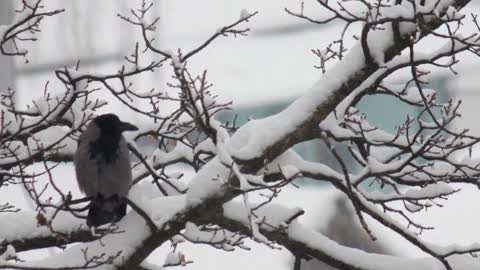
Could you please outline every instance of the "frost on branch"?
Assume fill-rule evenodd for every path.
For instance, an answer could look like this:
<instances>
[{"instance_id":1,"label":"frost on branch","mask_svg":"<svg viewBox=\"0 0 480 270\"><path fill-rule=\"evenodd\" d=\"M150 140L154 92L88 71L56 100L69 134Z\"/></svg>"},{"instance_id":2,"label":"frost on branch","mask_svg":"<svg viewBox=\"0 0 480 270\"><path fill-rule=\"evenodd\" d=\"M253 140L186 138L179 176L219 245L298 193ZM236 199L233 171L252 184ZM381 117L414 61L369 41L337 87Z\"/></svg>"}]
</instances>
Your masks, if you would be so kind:
<instances>
[{"instance_id":1,"label":"frost on branch","mask_svg":"<svg viewBox=\"0 0 480 270\"><path fill-rule=\"evenodd\" d=\"M23 43L36 41L35 33L40 32L41 30L41 22L47 17L54 16L64 11L63 9L51 10L45 9L41 0L35 0L33 1L21 0L18 9L15 11L14 22L9 25L0 25L0 51L3 55L14 56L21 56L25 57L29 52L23 48Z\"/></svg>"},{"instance_id":2,"label":"frost on branch","mask_svg":"<svg viewBox=\"0 0 480 270\"><path fill-rule=\"evenodd\" d=\"M223 123L214 118L218 112L230 109L230 103L218 102L214 84L208 78L208 71L193 72L190 65L202 51L220 38L247 35L250 29L245 26L258 12L243 12L190 50L165 48L154 39L160 19L150 17L153 4L145 1L126 14L119 14L119 22L137 28L141 37L125 57L123 65L107 73L83 72L78 67L57 69L54 74L64 87L62 93L50 94L48 82L40 88L45 94L25 108L16 108L13 90L1 95L0 136L0 185L21 185L35 206L35 211L17 213L15 206L0 201L0 219L4 225L0 230L0 268L98 269L162 269L144 260L164 243L172 243L173 249L161 262L164 266L183 265L192 262L180 250L184 242L212 246L223 251L232 251L237 248L248 249L245 240L250 238L269 248L284 247L301 258L315 258L340 269L476 269L480 266L470 255L480 251L478 244L463 247L455 245L438 246L423 240L420 233L434 229L435 224L421 224L413 213L446 204L450 195L461 191L455 183L479 185L479 162L467 154L480 141L465 127L458 127L460 101L440 99L435 88L428 85L430 68L454 71L459 62L456 56L462 52L477 57L479 50L477 17L462 16L460 9L470 1L441 0L435 1L363 1L318 1L318 11L300 5L299 11L286 11L291 15L320 25L338 20L345 28L326 48L315 49L322 75L309 91L280 113L262 119L252 120L239 128L233 120ZM77 198L59 186L54 173L60 162L70 162L79 135L85 126L109 100L119 101L123 109L138 115L140 130L128 137L129 147L135 159L133 166L134 183L127 201L131 209L125 218L115 224L100 228L93 234L84 226L85 206L89 198ZM305 212L293 202L283 205L276 201L283 188L302 175L308 181L328 182L347 196L363 229L374 239L379 237L369 225L367 217L392 230L430 256L423 259L408 259L366 253L339 245L302 224L299 219ZM385 128L366 115L358 105L366 96L389 95L398 102L415 109L391 130ZM311 140L322 140L340 170L312 160L305 160L292 149L294 145ZM174 75L166 84L144 89L135 84L135 78L159 69L168 69ZM13 261L19 252L53 246L65 248L64 252L33 261ZM1 28L4 43L23 40L4 31L22 26L22 18L37 21L36 16L49 16L57 13L41 13L34 7L25 5L26 17L17 17L17 24ZM386 79L402 70L408 72L409 78L400 85L393 85ZM430 37L441 47L424 52L418 49L422 41ZM362 26L354 35L355 44L351 46L346 41L353 25ZM149 152L139 146L142 140L154 141L155 149ZM476 32L465 32L465 24L474 24ZM320 12L330 15L321 19L308 16ZM186 168L194 174L190 179L185 179ZM103 100L94 97L102 93Z\"/></svg>"}]
</instances>

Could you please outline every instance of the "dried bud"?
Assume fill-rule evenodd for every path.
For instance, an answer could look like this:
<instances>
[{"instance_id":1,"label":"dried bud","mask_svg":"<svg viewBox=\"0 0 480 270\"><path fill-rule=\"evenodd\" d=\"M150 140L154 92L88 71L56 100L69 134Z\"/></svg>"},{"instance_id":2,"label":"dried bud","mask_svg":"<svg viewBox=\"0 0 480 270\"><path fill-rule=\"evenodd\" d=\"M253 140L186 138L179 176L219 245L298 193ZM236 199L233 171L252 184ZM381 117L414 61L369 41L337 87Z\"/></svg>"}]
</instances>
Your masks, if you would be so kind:
<instances>
[{"instance_id":1,"label":"dried bud","mask_svg":"<svg viewBox=\"0 0 480 270\"><path fill-rule=\"evenodd\" d=\"M37 226L46 226L47 224L47 220L45 216L42 214L44 213L38 212L36 216L37 224Z\"/></svg>"}]
</instances>

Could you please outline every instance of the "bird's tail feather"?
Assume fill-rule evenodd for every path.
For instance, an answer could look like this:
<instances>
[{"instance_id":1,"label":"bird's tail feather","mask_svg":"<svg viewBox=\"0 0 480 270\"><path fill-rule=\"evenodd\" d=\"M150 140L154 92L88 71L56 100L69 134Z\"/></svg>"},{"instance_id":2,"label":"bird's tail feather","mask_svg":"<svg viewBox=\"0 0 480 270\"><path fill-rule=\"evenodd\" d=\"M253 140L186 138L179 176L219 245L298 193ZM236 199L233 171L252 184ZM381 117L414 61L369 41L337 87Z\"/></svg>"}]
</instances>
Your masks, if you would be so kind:
<instances>
[{"instance_id":1,"label":"bird's tail feather","mask_svg":"<svg viewBox=\"0 0 480 270\"><path fill-rule=\"evenodd\" d=\"M87 218L87 225L90 227L97 227L109 223L118 221L126 215L126 211L127 205L125 201L116 195L105 199L102 195L98 195L91 201Z\"/></svg>"}]
</instances>

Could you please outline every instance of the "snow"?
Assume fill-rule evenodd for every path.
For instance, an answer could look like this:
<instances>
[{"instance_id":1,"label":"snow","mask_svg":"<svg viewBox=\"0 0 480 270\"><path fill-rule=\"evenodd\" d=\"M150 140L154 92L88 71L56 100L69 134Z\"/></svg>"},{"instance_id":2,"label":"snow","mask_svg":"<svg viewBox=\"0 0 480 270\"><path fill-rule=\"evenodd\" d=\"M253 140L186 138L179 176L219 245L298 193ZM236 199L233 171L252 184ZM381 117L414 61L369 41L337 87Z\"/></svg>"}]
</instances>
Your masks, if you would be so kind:
<instances>
[{"instance_id":1,"label":"snow","mask_svg":"<svg viewBox=\"0 0 480 270\"><path fill-rule=\"evenodd\" d=\"M472 233L480 222L480 215L471 209L470 206L478 205L479 201L477 188L467 185L452 185L456 189L461 189L461 191L451 195L447 201L443 203L443 207L433 208L415 213L412 217L417 221L428 226L435 226L434 230L424 231L420 237L426 241L434 243L438 246L442 246L447 247L453 243L464 246L475 245L478 241L477 237L472 237ZM417 257L421 254L405 248L404 254Z\"/></svg>"},{"instance_id":2,"label":"snow","mask_svg":"<svg viewBox=\"0 0 480 270\"><path fill-rule=\"evenodd\" d=\"M71 132L70 128L66 127L57 126L53 126L49 128L39 132L34 135L28 139L28 147L33 150L36 150L38 146L39 150L40 151L51 145L55 145L59 141L61 141L60 147L57 152L58 154L66 156L72 156L77 146L77 141L69 137L64 137Z\"/></svg>"},{"instance_id":3,"label":"snow","mask_svg":"<svg viewBox=\"0 0 480 270\"><path fill-rule=\"evenodd\" d=\"M231 137L231 145L227 145L227 149L234 157L245 160L259 157L270 144L284 138L289 132L308 119L315 111L319 103L329 99L333 95L332 91L340 87L346 79L353 75L364 63L363 54L360 53L361 48L358 44L348 54L343 62L339 63L329 72L323 75L305 95L295 101L283 111L277 114L262 119L254 120L248 122Z\"/></svg>"},{"instance_id":4,"label":"snow","mask_svg":"<svg viewBox=\"0 0 480 270\"><path fill-rule=\"evenodd\" d=\"M412 19L414 16L414 12L413 7L410 2L403 2L402 4L398 5L399 4L387 6L383 8L381 14L378 15L382 16L379 18L390 18L394 19L395 18Z\"/></svg>"},{"instance_id":5,"label":"snow","mask_svg":"<svg viewBox=\"0 0 480 270\"><path fill-rule=\"evenodd\" d=\"M15 249L12 245L8 245L4 253L2 254L0 254L0 262L9 260L17 258L16 257L16 253Z\"/></svg>"},{"instance_id":6,"label":"snow","mask_svg":"<svg viewBox=\"0 0 480 270\"><path fill-rule=\"evenodd\" d=\"M367 40L369 50L375 62L381 66L384 62L385 50L394 44L393 36L392 24L384 25L384 28L380 29L371 30L368 35Z\"/></svg>"},{"instance_id":7,"label":"snow","mask_svg":"<svg viewBox=\"0 0 480 270\"><path fill-rule=\"evenodd\" d=\"M217 249L204 245L196 245L186 242L176 246L188 259L194 262L186 266L187 269L195 270L206 269L216 269L224 266L234 270L241 270L246 268L253 269L291 269L292 262L289 252L285 249L272 249L247 239L245 244L250 250L236 248L234 252L222 252ZM285 187L277 198L283 206L279 205L274 208L280 212L286 214L279 218L271 217L270 223L278 224L301 207L307 213L299 218L303 223L314 227L319 226L326 226L334 211L332 205L334 201L340 193L334 189L330 188L305 188L299 189L291 187ZM237 220L245 222L248 226L248 218L245 211L245 207L240 199L236 199L224 205L224 210L228 217ZM171 250L170 245L168 243L157 250L150 258L157 260L165 257ZM293 204L298 205L299 207L289 208ZM281 209L290 209L287 212L280 211ZM322 206L322 211L318 211L318 206ZM261 215L269 211L262 210Z\"/></svg>"},{"instance_id":8,"label":"snow","mask_svg":"<svg viewBox=\"0 0 480 270\"><path fill-rule=\"evenodd\" d=\"M186 195L174 195L176 196L156 197L149 199L144 198L146 197L131 197L134 199L134 203L147 213L152 220L159 228L161 227L170 220L178 213L185 209L186 203ZM144 195L137 192L135 192L135 187L132 188L132 193L138 196Z\"/></svg>"},{"instance_id":9,"label":"snow","mask_svg":"<svg viewBox=\"0 0 480 270\"><path fill-rule=\"evenodd\" d=\"M314 162L306 161L293 150L290 149L284 153L267 165L265 169L261 171L261 173L272 172L278 172L278 168L288 166L294 166L294 170L302 172L307 172L316 175L321 175L327 179L342 179L344 175L337 172L328 166L323 164Z\"/></svg>"},{"instance_id":10,"label":"snow","mask_svg":"<svg viewBox=\"0 0 480 270\"><path fill-rule=\"evenodd\" d=\"M216 154L216 149L215 145L210 138L207 138L207 139L203 141L196 146L194 150L194 153L195 155L202 152L212 153Z\"/></svg>"},{"instance_id":11,"label":"snow","mask_svg":"<svg viewBox=\"0 0 480 270\"><path fill-rule=\"evenodd\" d=\"M320 224L325 224L334 209L330 206L339 193L332 188L316 189L304 189L286 188L280 195L279 199L280 205L276 204L268 205L264 209L260 208L258 214L262 217L267 216L269 224L280 225L293 214L301 208L291 206L298 205L307 212L298 219L303 224L309 224L314 226L321 220ZM441 211L432 210L420 213L423 218L429 217L429 223L435 223L440 231L425 232L422 236L435 242L450 243L465 243L473 240L468 230L456 230L452 228L463 228L467 226L474 229L480 221L480 217L472 219L469 214L464 211L458 211L466 205L475 205L478 197L474 189L468 189L460 196L454 195ZM264 264L271 265L273 259L280 269L288 268L289 262L284 258L288 258L286 251L274 251L250 242L246 244L251 247L253 251L243 251L239 250L232 253L220 253L202 246L194 246L190 244L181 244L180 251L195 263L188 264L188 269L202 269L206 266L212 267L210 257L215 256L216 265L229 264L238 256L243 259L244 263L249 263L253 267ZM170 212L175 212L175 209L169 209L174 205L179 205L177 196L169 202L157 199L155 203L139 204L146 209L151 209L151 213L159 212L157 222L166 219ZM240 201L232 201L224 206L226 216L238 220L248 220L244 210L244 204ZM130 194L134 199L138 196L143 196L146 203L155 198L152 189L148 192L149 183L138 183ZM142 228L143 220L133 212L128 214L127 218L120 223L120 229L129 229L124 222L135 219L140 223L131 226L135 226L135 235L149 228ZM34 212L31 213L31 224L24 229L26 234L31 234L32 231L39 231L35 226ZM133 247L138 240L131 239L127 242L114 242L113 248L119 245L128 244ZM379 234L379 238L391 238L393 234L384 232ZM131 235L119 234L119 238L136 238ZM385 259L390 263L395 263L391 260L407 260L389 257ZM2 224L11 224L18 227L18 223L14 220L10 223L2 221ZM152 255L156 262L166 256L156 256ZM445 220L444 215L450 213L452 218ZM243 265L231 266L235 269L242 269ZM364 260L376 260L376 257L368 257ZM382 232L379 228L373 227L377 233ZM405 247L402 252L408 252L410 248ZM459 240L459 235L463 235L463 242ZM115 249L103 250L112 253ZM455 218L458 214L467 216ZM464 222L466 217L469 221L468 225ZM70 256L78 256L73 253L69 252ZM425 259L418 259L416 263L423 261ZM166 245L161 250L169 249ZM418 257L421 253L412 254ZM111 242L104 242L109 246ZM61 228L59 223L56 228ZM48 229L43 232L48 234ZM430 261L426 265L430 267ZM63 173L69 174L68 170ZM443 237L436 236L438 234ZM448 226L444 226L453 223Z\"/></svg>"},{"instance_id":12,"label":"snow","mask_svg":"<svg viewBox=\"0 0 480 270\"><path fill-rule=\"evenodd\" d=\"M465 15L458 11L452 6L449 6L445 14L446 18L447 18L451 20L459 20L465 17Z\"/></svg>"},{"instance_id":13,"label":"snow","mask_svg":"<svg viewBox=\"0 0 480 270\"><path fill-rule=\"evenodd\" d=\"M230 170L223 165L219 160L217 156L209 162L195 175L194 179L190 182L188 187L189 191L187 195L187 204L193 206L197 205L202 202L206 198L211 197L215 197L221 194L222 187L225 183L227 179L222 178L226 175L229 175Z\"/></svg>"},{"instance_id":14,"label":"snow","mask_svg":"<svg viewBox=\"0 0 480 270\"><path fill-rule=\"evenodd\" d=\"M410 188L401 194L393 193L388 194L382 191L364 192L364 195L370 199L377 201L385 201L403 199L407 199L418 200L441 197L447 195L453 194L456 190L448 184L443 182L438 182L440 183L435 183L422 188Z\"/></svg>"},{"instance_id":15,"label":"snow","mask_svg":"<svg viewBox=\"0 0 480 270\"><path fill-rule=\"evenodd\" d=\"M243 239L242 235L225 230L218 231L216 230L202 230L194 224L190 222L187 222L184 233L181 235L190 241L201 243L212 243L213 246L219 249L226 251L235 251L235 246L239 246L243 248ZM173 246L174 245L179 242L172 241Z\"/></svg>"},{"instance_id":16,"label":"snow","mask_svg":"<svg viewBox=\"0 0 480 270\"><path fill-rule=\"evenodd\" d=\"M182 253L170 252L165 259L164 267L165 266L173 266L182 264L182 265L186 264L184 262L184 256Z\"/></svg>"},{"instance_id":17,"label":"snow","mask_svg":"<svg viewBox=\"0 0 480 270\"><path fill-rule=\"evenodd\" d=\"M405 209L406 209L410 212L415 213L413 212L417 212L425 208L421 205L415 204L408 202L406 202L405 205Z\"/></svg>"},{"instance_id":18,"label":"snow","mask_svg":"<svg viewBox=\"0 0 480 270\"><path fill-rule=\"evenodd\" d=\"M293 95L293 92L300 93L303 86L310 83L310 78L319 75L314 73L309 65L305 65L309 58L286 52L291 52L280 48L273 50L270 45L266 45L267 49L279 54L274 57L260 53L256 51L250 54L238 53L242 57L246 55L253 58L245 58L246 63L256 58L263 60L257 65L259 69L238 67L228 69L224 73L230 73L225 76L219 76L221 89L225 89L225 96L231 91L236 93L233 97L250 102L253 96L259 100L269 98L273 95L270 89L276 90L279 97ZM344 70L351 71L363 62L360 58L349 58L348 66L344 65L334 71L335 76L325 76L319 81L308 96L296 102L294 106L284 112L279 116L263 120L254 120L249 123L250 127L245 128L226 145L228 151L224 153L224 158L231 154L236 157L245 158L257 156L259 152L254 148L264 148L269 145L270 141L280 138L290 129L295 127L297 120L304 119L308 116L306 112L315 106L316 102L328 96L330 90L337 86L344 77L340 76ZM191 191L187 196L173 196L169 198L161 198L155 199L148 185L140 185L132 190L131 196L137 199L139 203L152 214L156 223L160 225L186 206L192 206L197 204L204 198L216 195L224 181L221 175L228 175L228 171L220 164L220 160L214 160L201 171L194 181L190 183L189 187ZM132 213L120 224L122 229L132 230L134 225L139 235L128 234L123 241L118 237L114 239L106 239L109 246L114 247L125 244L131 249L140 242L148 228L134 222L143 222L141 218ZM359 261L366 254L356 252L349 249L339 249L330 241L316 234L302 235L303 228L294 222L289 228L289 233L315 246L325 243L331 248L338 252L338 256L352 256ZM334 177L336 173L327 167L316 166L312 163L302 162L296 166L290 165L291 160L287 160L281 169L291 173L307 168ZM278 45L284 41L284 46L290 46L300 51L309 52L303 46L307 47L318 43L318 33L312 33L304 34L316 42L304 42L300 45L291 38L279 38L273 39ZM358 263L363 264L372 264L377 260L385 266L395 265L399 262L409 263L401 259L386 257L367 256L365 260ZM162 152L156 153L158 159L164 161L177 157L186 157L191 158L192 153L180 148L168 153ZM292 66L298 66L293 64L292 57L299 61L303 61L300 66L308 66L308 71L293 79L289 76ZM215 48L215 53L219 52L220 57L226 53L231 54L231 47L229 41L219 43L220 49ZM243 203L236 206L229 206L227 214L231 215L245 213ZM289 213L284 207L274 208L273 207L264 209L269 215L278 216L282 213ZM303 201L299 202L298 197L304 199L305 191L283 203L287 205L307 203ZM266 267L265 262L270 262L272 257L265 257L257 256L257 260L253 260L259 268ZM420 258L417 262L429 269L428 267L438 266L434 261ZM197 16L207 14L192 7L192 9L179 9L188 14L193 13ZM74 259L80 254L77 248L72 251L65 252ZM220 60L200 61L212 55L207 52L198 62L203 63L215 62ZM284 259L275 260L279 268L285 267L286 263ZM217 16L230 18L228 11L218 12ZM319 213L313 202L309 201L312 212ZM245 48L250 49L256 44L252 41ZM257 246L261 256L267 252ZM329 212L328 203L325 203L324 212ZM94 250L106 250L93 244ZM238 82L238 77L243 78L236 85L232 85L232 81ZM382 62L381 56L376 55L377 61ZM68 255L60 255L64 259L69 259ZM172 12L170 19L174 18L176 13ZM263 69L269 71L269 73L257 71ZM335 129L338 125L331 125L330 129ZM281 219L269 221L280 223ZM431 191L438 193L442 188ZM219 64L213 66L218 71ZM450 236L442 235L442 240ZM245 257L247 253L237 253ZM184 28L181 24L176 30ZM280 255L286 257L286 251ZM443 6L449 1L442 1ZM201 3L190 3L194 6ZM208 264L203 257L204 265ZM237 61L231 61L235 66ZM354 52L360 48L353 48ZM458 268L462 267L458 261ZM242 211L236 212L235 208ZM235 9L237 15L239 9ZM201 262L201 256L197 256ZM268 64L269 70L265 68ZM185 31L192 31L191 28ZM267 123L272 120L272 124ZM376 160L381 162L381 158Z\"/></svg>"},{"instance_id":19,"label":"snow","mask_svg":"<svg viewBox=\"0 0 480 270\"><path fill-rule=\"evenodd\" d=\"M247 18L247 17L251 15L251 13L245 9L242 9L240 13L240 19L242 19L242 20Z\"/></svg>"},{"instance_id":20,"label":"snow","mask_svg":"<svg viewBox=\"0 0 480 270\"><path fill-rule=\"evenodd\" d=\"M271 225L270 226L262 225L263 229L268 230L274 230L274 228L283 227L284 222L302 210L298 207L294 208L287 208L282 205L271 203L273 204L268 204L258 209L255 213L258 217L258 220L264 220L265 224ZM223 208L225 217L241 222L248 226L250 222L249 223L249 218L244 204L239 203L235 201L231 201L231 202L224 204Z\"/></svg>"},{"instance_id":21,"label":"snow","mask_svg":"<svg viewBox=\"0 0 480 270\"><path fill-rule=\"evenodd\" d=\"M0 216L0 222L2 225L0 232L0 240L9 241L16 239L26 239L51 235L52 233L48 227L44 226L39 226L36 217L38 212L34 211L23 211L16 213L2 213ZM81 229L86 229L86 226L83 221L75 217L68 213L60 212L55 219L52 225L54 229L67 233ZM45 215L51 214L53 212L50 212Z\"/></svg>"},{"instance_id":22,"label":"snow","mask_svg":"<svg viewBox=\"0 0 480 270\"><path fill-rule=\"evenodd\" d=\"M281 171L283 175L286 179L290 179L296 176L300 176L299 175L301 172L294 166L291 165L281 166Z\"/></svg>"},{"instance_id":23,"label":"snow","mask_svg":"<svg viewBox=\"0 0 480 270\"><path fill-rule=\"evenodd\" d=\"M298 223L294 222L288 228L287 234L293 239L305 243L310 247L319 250L327 255L361 268L374 270L389 269L393 270L398 269L423 269L430 270L443 269L442 263L433 257L427 258L409 259L392 256L367 253L358 249L350 248L342 246L320 234L312 231ZM475 259L459 259L459 255L448 260L452 265L453 269L474 269L480 266L480 261L475 261Z\"/></svg>"},{"instance_id":24,"label":"snow","mask_svg":"<svg viewBox=\"0 0 480 270\"><path fill-rule=\"evenodd\" d=\"M176 144L175 148L167 153L159 149L156 149L151 158L153 160L151 160L153 164L158 163L168 163L169 161L176 160L181 158L185 158L188 161L192 162L193 160L193 154L190 148L189 148L185 145L183 143L180 143Z\"/></svg>"},{"instance_id":25,"label":"snow","mask_svg":"<svg viewBox=\"0 0 480 270\"><path fill-rule=\"evenodd\" d=\"M143 261L145 262L142 262L140 266L144 268L144 269L153 270L162 270L166 269L162 266L161 266L147 262L148 261Z\"/></svg>"},{"instance_id":26,"label":"snow","mask_svg":"<svg viewBox=\"0 0 480 270\"><path fill-rule=\"evenodd\" d=\"M172 63L175 68L180 69L180 70L184 68L184 65L180 60L178 56L179 55L173 54L169 54L172 60Z\"/></svg>"},{"instance_id":27,"label":"snow","mask_svg":"<svg viewBox=\"0 0 480 270\"><path fill-rule=\"evenodd\" d=\"M133 247L138 244L148 231L142 218L132 211L118 225L120 231L124 230L131 233L114 234L101 240L103 245L98 245L94 243L86 244L81 244L49 259L43 259L24 264L24 266L33 265L41 266L45 265L54 266L71 257L76 259L68 260L73 265L81 265L82 261L81 249L88 247L89 251L87 255L92 255L98 251L114 254L120 246ZM230 255L211 250L196 246L186 247L182 244L181 250L190 261L192 254L196 263L188 265L194 269L201 269L212 261L207 258L214 256L221 262L227 263L237 256L258 256L258 258L250 261L253 265L261 265L271 259L266 258L276 258L281 254L285 258L286 251L274 251L253 243L248 243L250 247L255 248L253 252L239 251ZM178 210L177 206L183 204L179 201L185 200L183 196L174 196L166 200L161 198L156 200L151 188L149 193L147 186L152 184L142 183L135 185L129 196L144 209L151 214L159 225ZM318 197L318 192L306 190L287 189L280 196L286 202L294 200L301 193L304 200L297 202L307 209L315 209L315 202L326 204L336 193L329 191L318 191L325 195ZM2 225L5 224L15 226L15 230L5 230L5 232L16 232L21 236L23 232L31 238L33 231L42 235L50 235L50 231L44 227L36 228L35 212L31 212L29 219L24 216L15 216L22 220L31 220L30 224L23 229L18 225L23 224L15 219L11 219L13 216L4 216L9 222L2 221ZM278 225L292 214L296 212L299 208L294 208L285 212L283 206L270 206L258 212L262 216L266 213L274 214L267 219L269 223ZM65 221L61 214L53 226L59 230L65 230L72 226L78 229L83 223L74 226L72 222L79 220L66 214ZM244 205L240 202L236 203L232 202L225 206L228 213L246 212L241 210ZM279 268L288 265L288 259L276 259ZM71 166L67 166L71 169L62 172L66 177L72 174ZM328 208L321 214L322 218L328 217ZM126 256L132 250L128 247L122 254ZM158 257L153 256L156 262L161 261L164 256ZM2 235L2 238L16 237L12 235ZM309 215L313 223L316 218ZM277 216L276 211L285 214ZM192 253L187 251L192 250L197 250Z\"/></svg>"},{"instance_id":28,"label":"snow","mask_svg":"<svg viewBox=\"0 0 480 270\"><path fill-rule=\"evenodd\" d=\"M86 257L88 259L96 255L104 253L108 256L118 254L119 251L122 251L115 261L121 262L123 258L134 251L136 246L140 245L148 234L148 229L141 218L139 218L136 214L131 212L118 224L120 231L133 231L136 233L120 234L110 234L103 237L101 241L95 241L76 245L69 248L63 252L43 259L16 264L26 267L57 267L64 266L66 261L69 265L78 267L85 264L84 254L84 250L87 250ZM98 269L112 269L114 265L107 264L97 268Z\"/></svg>"},{"instance_id":29,"label":"snow","mask_svg":"<svg viewBox=\"0 0 480 270\"><path fill-rule=\"evenodd\" d=\"M135 184L135 188L132 188L129 193L129 197L142 201L143 200L149 200L154 198L159 197L158 190L157 188L152 188L152 184L149 178L145 180ZM175 189L170 185L163 181L159 181L160 186L170 195L179 195L177 189L181 191L187 190L187 186L183 179L173 178L166 179L177 188ZM139 176L134 173L134 177Z\"/></svg>"}]
</instances>

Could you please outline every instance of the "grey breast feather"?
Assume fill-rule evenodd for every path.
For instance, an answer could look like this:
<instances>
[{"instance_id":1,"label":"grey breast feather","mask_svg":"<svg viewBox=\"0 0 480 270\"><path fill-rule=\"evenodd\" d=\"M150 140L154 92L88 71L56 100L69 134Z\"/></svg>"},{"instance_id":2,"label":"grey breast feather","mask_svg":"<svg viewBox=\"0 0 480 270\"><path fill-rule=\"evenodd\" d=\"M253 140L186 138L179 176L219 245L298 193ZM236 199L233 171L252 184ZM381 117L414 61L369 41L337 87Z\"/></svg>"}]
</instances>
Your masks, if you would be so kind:
<instances>
[{"instance_id":1,"label":"grey breast feather","mask_svg":"<svg viewBox=\"0 0 480 270\"><path fill-rule=\"evenodd\" d=\"M78 147L74 157L74 162L77 180L80 190L84 192L87 196L94 196L98 193L107 198L116 194L122 197L127 195L131 185L132 178L128 148L125 139L121 136L118 147L117 157L113 162L107 163L102 157L102 155L98 155L94 158L90 160L90 144L100 136L100 131L92 121L87 127L86 131L80 136Z\"/></svg>"}]
</instances>

